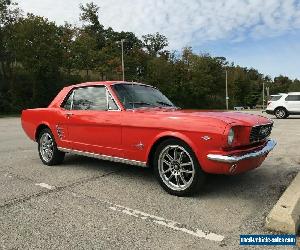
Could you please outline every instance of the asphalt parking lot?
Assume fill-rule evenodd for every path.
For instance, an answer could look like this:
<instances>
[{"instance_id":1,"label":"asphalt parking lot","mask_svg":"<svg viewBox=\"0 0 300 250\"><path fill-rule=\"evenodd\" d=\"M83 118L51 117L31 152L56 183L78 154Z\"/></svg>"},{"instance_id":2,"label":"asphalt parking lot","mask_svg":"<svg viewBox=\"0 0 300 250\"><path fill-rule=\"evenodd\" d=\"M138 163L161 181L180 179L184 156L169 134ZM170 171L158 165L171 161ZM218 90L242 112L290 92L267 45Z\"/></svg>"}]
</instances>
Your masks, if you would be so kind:
<instances>
[{"instance_id":1,"label":"asphalt parking lot","mask_svg":"<svg viewBox=\"0 0 300 250\"><path fill-rule=\"evenodd\" d=\"M198 195L189 198L171 196L162 190L156 181L151 170L71 155L67 155L63 165L48 167L41 164L37 151L37 145L26 137L21 128L19 118L0 118L0 249L7 249L165 249L234 249L239 247L239 234L260 234L271 233L264 228L265 218L280 196L300 169L300 115L284 120L275 120L272 136L279 143L260 168L238 176L209 176L206 185Z\"/></svg>"}]
</instances>

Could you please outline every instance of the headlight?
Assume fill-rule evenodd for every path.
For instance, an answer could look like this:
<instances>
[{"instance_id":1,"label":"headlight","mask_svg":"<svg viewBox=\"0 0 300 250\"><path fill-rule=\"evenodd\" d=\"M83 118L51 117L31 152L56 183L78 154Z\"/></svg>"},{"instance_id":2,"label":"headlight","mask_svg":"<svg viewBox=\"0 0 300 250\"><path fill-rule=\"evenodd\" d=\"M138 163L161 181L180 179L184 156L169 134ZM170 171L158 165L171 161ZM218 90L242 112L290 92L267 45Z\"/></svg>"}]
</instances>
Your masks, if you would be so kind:
<instances>
[{"instance_id":1,"label":"headlight","mask_svg":"<svg viewBox=\"0 0 300 250\"><path fill-rule=\"evenodd\" d=\"M234 140L235 134L233 129L232 127L229 131L228 136L228 144L231 145L232 145L232 144Z\"/></svg>"}]
</instances>

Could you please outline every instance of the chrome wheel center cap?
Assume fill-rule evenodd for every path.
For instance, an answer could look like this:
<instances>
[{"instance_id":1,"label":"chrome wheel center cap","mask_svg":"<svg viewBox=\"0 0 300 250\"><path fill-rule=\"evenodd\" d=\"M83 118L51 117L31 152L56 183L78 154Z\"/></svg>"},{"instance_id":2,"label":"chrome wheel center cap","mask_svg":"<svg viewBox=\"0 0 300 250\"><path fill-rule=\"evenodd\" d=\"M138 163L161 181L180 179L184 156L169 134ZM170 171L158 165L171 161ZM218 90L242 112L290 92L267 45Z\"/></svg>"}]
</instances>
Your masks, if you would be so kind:
<instances>
[{"instance_id":1,"label":"chrome wheel center cap","mask_svg":"<svg viewBox=\"0 0 300 250\"><path fill-rule=\"evenodd\" d=\"M178 171L180 169L180 165L177 161L173 161L175 162L172 162L172 166L174 169L174 170Z\"/></svg>"}]
</instances>

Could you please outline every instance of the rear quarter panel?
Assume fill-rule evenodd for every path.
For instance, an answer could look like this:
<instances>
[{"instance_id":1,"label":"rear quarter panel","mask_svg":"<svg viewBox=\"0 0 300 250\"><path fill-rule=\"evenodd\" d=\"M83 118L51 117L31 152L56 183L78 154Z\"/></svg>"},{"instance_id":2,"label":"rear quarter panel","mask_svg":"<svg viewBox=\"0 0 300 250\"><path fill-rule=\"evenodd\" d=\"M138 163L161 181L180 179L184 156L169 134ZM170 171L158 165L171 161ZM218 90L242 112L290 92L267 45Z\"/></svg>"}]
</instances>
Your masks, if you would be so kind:
<instances>
[{"instance_id":1,"label":"rear quarter panel","mask_svg":"<svg viewBox=\"0 0 300 250\"><path fill-rule=\"evenodd\" d=\"M56 133L54 133L55 129L55 125L57 120L58 113L57 115L56 109L50 108L39 108L37 109L30 109L24 110L22 111L21 120L22 127L26 134L31 140L36 141L36 139L37 133L36 135L37 130L40 125L44 125L48 126L51 130L57 142L59 141L57 137Z\"/></svg>"},{"instance_id":2,"label":"rear quarter panel","mask_svg":"<svg viewBox=\"0 0 300 250\"><path fill-rule=\"evenodd\" d=\"M32 140L36 141L36 133L37 129L40 125L44 125L48 126L51 130L55 138L58 145L63 147L67 145L59 145L64 143L59 140L57 133L54 133L56 124L61 118L59 114L59 108L61 103L72 88L72 86L63 88L53 100L47 108L26 109L22 111L21 120L22 127L28 137Z\"/></svg>"}]
</instances>

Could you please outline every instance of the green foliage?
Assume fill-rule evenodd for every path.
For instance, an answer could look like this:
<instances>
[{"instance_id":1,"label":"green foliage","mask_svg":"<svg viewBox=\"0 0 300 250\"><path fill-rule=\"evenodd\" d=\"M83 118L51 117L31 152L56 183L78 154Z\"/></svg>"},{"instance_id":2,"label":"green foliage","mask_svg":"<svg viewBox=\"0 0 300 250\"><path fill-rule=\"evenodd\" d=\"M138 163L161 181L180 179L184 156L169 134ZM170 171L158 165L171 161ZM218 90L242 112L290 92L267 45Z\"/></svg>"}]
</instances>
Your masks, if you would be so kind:
<instances>
[{"instance_id":1,"label":"green foliage","mask_svg":"<svg viewBox=\"0 0 300 250\"><path fill-rule=\"evenodd\" d=\"M86 24L84 27L84 31L88 33L96 39L96 46L99 50L105 46L105 31L103 25L100 24L98 13L99 11L99 7L95 4L92 1L91 3L87 3L84 7L84 5L80 5L81 12L80 16L80 20L81 20Z\"/></svg>"},{"instance_id":2,"label":"green foliage","mask_svg":"<svg viewBox=\"0 0 300 250\"><path fill-rule=\"evenodd\" d=\"M254 69L247 69L230 63L223 57L213 57L208 54L195 54L191 48L183 48L181 53L167 51L168 41L166 37L158 33L144 35L141 40L133 32L116 32L110 27L104 28L99 19L100 9L95 3L80 5L82 26L77 28L69 24L58 26L46 18L29 14L23 17L17 5L10 0L0 0L0 113L14 113L26 108L46 106L63 86L91 80L118 80L122 79L121 56L121 39L124 39L125 77L127 81L133 81L144 82L155 86L162 90L175 104L183 108L212 108L219 109L225 107L225 71L228 73L229 106L253 106L262 101L262 84L269 88L271 94L292 91L300 91L300 83L297 79L293 81L284 76L278 76L273 80L268 76L264 76Z\"/></svg>"},{"instance_id":3,"label":"green foliage","mask_svg":"<svg viewBox=\"0 0 300 250\"><path fill-rule=\"evenodd\" d=\"M164 48L168 46L168 42L167 38L163 35L162 35L157 32L158 33L153 34L149 34L142 36L144 43L144 45L148 52L151 56L157 56L159 52L161 52Z\"/></svg>"},{"instance_id":4,"label":"green foliage","mask_svg":"<svg viewBox=\"0 0 300 250\"><path fill-rule=\"evenodd\" d=\"M288 91L291 92L300 92L300 81L296 79L294 82L289 85Z\"/></svg>"}]
</instances>

